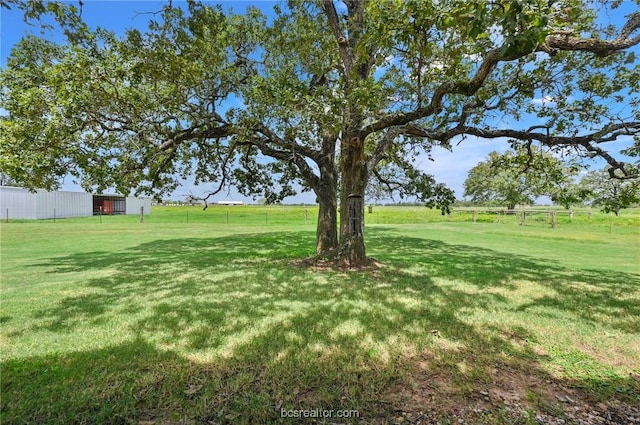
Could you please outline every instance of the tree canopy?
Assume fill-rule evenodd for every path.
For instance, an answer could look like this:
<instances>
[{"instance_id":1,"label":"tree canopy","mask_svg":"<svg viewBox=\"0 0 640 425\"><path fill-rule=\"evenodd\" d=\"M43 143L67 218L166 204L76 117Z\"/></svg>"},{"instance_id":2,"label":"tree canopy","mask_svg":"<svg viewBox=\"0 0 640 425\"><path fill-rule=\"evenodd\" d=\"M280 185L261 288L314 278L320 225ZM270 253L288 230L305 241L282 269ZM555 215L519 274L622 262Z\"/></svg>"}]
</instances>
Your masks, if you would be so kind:
<instances>
[{"instance_id":1,"label":"tree canopy","mask_svg":"<svg viewBox=\"0 0 640 425\"><path fill-rule=\"evenodd\" d=\"M105 28L90 29L82 20L81 7L57 2L3 0L3 6L21 8L30 21L51 14L67 37L62 44L29 35L16 45L0 78L2 115L0 170L30 187L54 187L62 175L73 174L88 188L160 193L173 189L181 176L194 175L197 182L212 184L212 194L232 185L247 194L259 193L268 201L277 201L300 187L315 192L319 205L317 252L324 255L337 254L354 265L366 262L363 232L349 225L352 213L361 216L363 212L341 207L338 233L338 206L364 194L369 181L419 196L424 202L447 209L453 200L453 193L416 166L416 159L429 155L433 146L449 147L470 137L505 140L524 147L537 143L550 149L567 150L577 157L603 157L615 178L637 179L639 167L626 165L608 145L623 141L628 155L640 154L640 70L636 57L640 36L640 11L621 16L620 2L567 0L431 1L291 1L276 7L271 17L252 7L243 14L224 14L221 8L191 1L180 7L170 2L151 16L147 30L131 29L121 36Z\"/></svg>"},{"instance_id":2,"label":"tree canopy","mask_svg":"<svg viewBox=\"0 0 640 425\"><path fill-rule=\"evenodd\" d=\"M486 160L482 161L470 170L464 185L464 196L469 196L471 201L478 203L491 203L501 205L509 209L513 209L518 205L532 205L538 197L547 196L556 202L568 207L583 200L583 195L574 181L580 168L574 161L559 159L535 146L527 146L526 149L509 150L502 154L494 151L489 154Z\"/></svg>"},{"instance_id":3,"label":"tree canopy","mask_svg":"<svg viewBox=\"0 0 640 425\"><path fill-rule=\"evenodd\" d=\"M640 181L636 180L614 179L610 177L610 169L607 168L599 170L593 170L586 173L582 178L579 185L582 191L585 195L585 199L592 205L600 208L606 213L612 212L617 216L621 209L627 208L635 204L640 203Z\"/></svg>"}]
</instances>

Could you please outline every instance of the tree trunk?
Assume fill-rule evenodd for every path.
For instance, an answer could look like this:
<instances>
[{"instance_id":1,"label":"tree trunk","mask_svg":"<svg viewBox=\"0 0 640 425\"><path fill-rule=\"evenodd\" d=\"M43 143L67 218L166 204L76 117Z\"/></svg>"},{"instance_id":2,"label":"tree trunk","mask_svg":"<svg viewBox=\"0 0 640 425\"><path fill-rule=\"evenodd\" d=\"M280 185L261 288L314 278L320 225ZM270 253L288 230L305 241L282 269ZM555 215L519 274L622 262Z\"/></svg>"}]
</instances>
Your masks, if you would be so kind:
<instances>
[{"instance_id":1,"label":"tree trunk","mask_svg":"<svg viewBox=\"0 0 640 425\"><path fill-rule=\"evenodd\" d=\"M317 161L320 173L320 178L316 180L313 189L317 197L317 201L319 205L316 239L316 254L320 256L326 256L335 257L339 249L337 216L338 171L336 165L336 160L335 156L338 134L327 133L322 134L322 156Z\"/></svg>"},{"instance_id":2,"label":"tree trunk","mask_svg":"<svg viewBox=\"0 0 640 425\"><path fill-rule=\"evenodd\" d=\"M341 162L341 204L340 213L341 221L340 242L342 258L348 261L350 266L361 266L366 264L366 254L364 236L364 194L368 175L366 164L364 160L364 142L357 137L346 137L342 144L342 150L343 156Z\"/></svg>"},{"instance_id":3,"label":"tree trunk","mask_svg":"<svg viewBox=\"0 0 640 425\"><path fill-rule=\"evenodd\" d=\"M335 255L338 250L337 215L337 209L336 190L335 186L332 191L331 189L317 191L316 194L318 199L319 207L316 237L316 252L318 256L331 255Z\"/></svg>"}]
</instances>

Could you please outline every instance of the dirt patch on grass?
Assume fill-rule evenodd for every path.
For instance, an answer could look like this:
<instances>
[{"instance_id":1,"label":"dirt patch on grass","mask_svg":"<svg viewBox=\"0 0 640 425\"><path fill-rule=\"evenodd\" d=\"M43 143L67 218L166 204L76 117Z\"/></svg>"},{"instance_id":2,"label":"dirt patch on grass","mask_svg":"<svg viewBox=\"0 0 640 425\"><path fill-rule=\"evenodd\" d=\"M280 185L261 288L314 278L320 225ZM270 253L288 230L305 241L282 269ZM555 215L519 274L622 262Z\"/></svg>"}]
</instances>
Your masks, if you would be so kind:
<instances>
[{"instance_id":1,"label":"dirt patch on grass","mask_svg":"<svg viewBox=\"0 0 640 425\"><path fill-rule=\"evenodd\" d=\"M609 365L614 367L618 367L633 364L633 360L628 356L621 352L619 348L615 346L608 347L607 351L600 350L590 345L583 343L577 343L576 346L581 352L594 359L604 364Z\"/></svg>"},{"instance_id":2,"label":"dirt patch on grass","mask_svg":"<svg viewBox=\"0 0 640 425\"><path fill-rule=\"evenodd\" d=\"M640 406L637 402L613 398L605 401L596 401L585 391L541 372L522 367L504 364L495 364L488 380L481 382L466 382L464 386L455 385L451 375L444 371L429 367L430 359L419 359L413 363L408 382L397 383L387 392L386 401L394 408L391 423L416 424L448 423L455 424L550 424L612 425L640 423ZM389 412L385 418L379 417L372 423L389 423Z\"/></svg>"}]
</instances>

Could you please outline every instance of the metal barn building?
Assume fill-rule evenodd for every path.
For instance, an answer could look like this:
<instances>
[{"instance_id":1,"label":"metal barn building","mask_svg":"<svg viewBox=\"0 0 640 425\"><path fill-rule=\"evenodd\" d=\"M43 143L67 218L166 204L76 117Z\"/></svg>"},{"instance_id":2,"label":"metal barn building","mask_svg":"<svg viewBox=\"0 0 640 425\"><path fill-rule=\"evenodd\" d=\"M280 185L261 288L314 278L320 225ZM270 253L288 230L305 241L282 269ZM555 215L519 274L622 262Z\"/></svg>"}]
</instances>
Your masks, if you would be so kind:
<instances>
[{"instance_id":1,"label":"metal barn building","mask_svg":"<svg viewBox=\"0 0 640 425\"><path fill-rule=\"evenodd\" d=\"M0 186L0 215L2 219L43 219L81 217L102 214L106 215L125 214L139 214L142 207L145 214L151 213L151 198L126 197L119 195L94 195L82 192L60 191L51 192L39 189L35 193L19 187Z\"/></svg>"}]
</instances>

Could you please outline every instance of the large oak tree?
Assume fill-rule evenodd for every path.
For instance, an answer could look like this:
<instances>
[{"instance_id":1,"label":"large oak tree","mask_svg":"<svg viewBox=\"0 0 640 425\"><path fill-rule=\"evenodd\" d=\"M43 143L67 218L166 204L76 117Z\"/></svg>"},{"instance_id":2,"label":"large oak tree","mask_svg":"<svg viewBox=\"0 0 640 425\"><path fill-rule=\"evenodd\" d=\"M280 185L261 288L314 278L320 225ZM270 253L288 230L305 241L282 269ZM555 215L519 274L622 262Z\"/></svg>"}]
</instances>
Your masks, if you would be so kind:
<instances>
[{"instance_id":1,"label":"large oak tree","mask_svg":"<svg viewBox=\"0 0 640 425\"><path fill-rule=\"evenodd\" d=\"M636 179L639 171L622 163L606 144L626 139L629 154L638 154L640 71L635 55L640 39L640 12L620 16L619 2L565 0L419 1L316 1L283 3L269 18L255 8L242 15L225 14L221 9L190 1L182 8L170 3L153 15L146 30L133 29L120 36L106 29L86 27L77 6L18 0L3 0L3 5L24 9L26 20L52 15L68 37L64 44L29 36L16 45L2 74L1 171L29 186L54 187L59 178L70 173L81 179L86 186L99 189L114 186L122 191L161 192L174 188L180 177L194 175L197 182L212 184L212 194L233 184L245 193L262 193L269 202L291 194L298 187L315 191L319 205L317 253L336 254L354 266L367 262L362 227L363 203L358 201L371 180L446 209L452 200L452 192L416 167L415 159L437 145L447 147L466 138L509 139L516 145L537 144L547 149L570 149L575 156L604 157L616 178ZM601 19L615 16L619 27Z\"/></svg>"},{"instance_id":2,"label":"large oak tree","mask_svg":"<svg viewBox=\"0 0 640 425\"><path fill-rule=\"evenodd\" d=\"M593 206L600 207L606 213L613 213L617 216L621 210L640 203L640 180L618 179L612 179L610 176L611 171L606 168L599 170L592 170L585 174L580 181L580 186L585 195L586 200Z\"/></svg>"},{"instance_id":3,"label":"large oak tree","mask_svg":"<svg viewBox=\"0 0 640 425\"><path fill-rule=\"evenodd\" d=\"M586 195L585 191L580 189L575 181L581 167L573 159L563 160L543 151L534 145L514 150L509 150L501 154L495 151L491 152L486 159L480 162L470 170L464 184L464 196L468 196L472 202L484 204L495 204L503 206L510 210L515 209L516 205L532 205L538 197L547 196L555 203L561 204L567 209L573 204L581 203Z\"/></svg>"}]
</instances>

